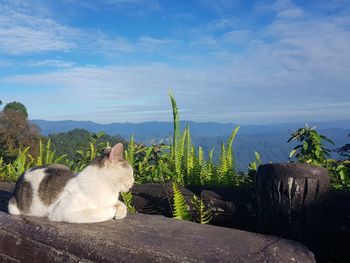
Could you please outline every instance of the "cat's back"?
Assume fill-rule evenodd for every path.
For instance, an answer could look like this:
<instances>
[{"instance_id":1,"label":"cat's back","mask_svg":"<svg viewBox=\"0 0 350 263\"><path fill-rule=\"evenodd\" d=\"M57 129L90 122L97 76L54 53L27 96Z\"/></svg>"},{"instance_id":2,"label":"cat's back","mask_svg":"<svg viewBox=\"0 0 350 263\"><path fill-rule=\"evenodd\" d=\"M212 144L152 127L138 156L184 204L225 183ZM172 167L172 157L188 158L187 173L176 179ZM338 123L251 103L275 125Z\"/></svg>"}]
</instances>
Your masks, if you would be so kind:
<instances>
[{"instance_id":1,"label":"cat's back","mask_svg":"<svg viewBox=\"0 0 350 263\"><path fill-rule=\"evenodd\" d=\"M39 216L44 216L48 212L47 210L55 203L69 181L75 176L73 172L69 170L66 166L58 164L47 166L42 166L34 167L28 170L22 175L16 183L14 194L14 197L10 200L9 207L9 212L12 214L25 214Z\"/></svg>"}]
</instances>

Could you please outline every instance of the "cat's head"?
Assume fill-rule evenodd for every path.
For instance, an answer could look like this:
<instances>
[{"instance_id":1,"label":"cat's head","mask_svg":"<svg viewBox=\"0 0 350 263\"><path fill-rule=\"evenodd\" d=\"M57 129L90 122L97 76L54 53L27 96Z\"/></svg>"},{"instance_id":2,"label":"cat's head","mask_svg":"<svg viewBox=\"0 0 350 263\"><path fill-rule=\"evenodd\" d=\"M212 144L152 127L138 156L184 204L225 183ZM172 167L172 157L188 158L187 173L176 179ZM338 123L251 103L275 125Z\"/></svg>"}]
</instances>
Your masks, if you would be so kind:
<instances>
[{"instance_id":1,"label":"cat's head","mask_svg":"<svg viewBox=\"0 0 350 263\"><path fill-rule=\"evenodd\" d=\"M133 170L130 164L123 158L124 149L123 144L119 143L114 146L106 148L103 154L97 157L92 161L91 165L95 166L99 169L101 169L101 173L105 174L113 179L113 181L117 183L119 191L126 192L132 187L134 183Z\"/></svg>"}]
</instances>

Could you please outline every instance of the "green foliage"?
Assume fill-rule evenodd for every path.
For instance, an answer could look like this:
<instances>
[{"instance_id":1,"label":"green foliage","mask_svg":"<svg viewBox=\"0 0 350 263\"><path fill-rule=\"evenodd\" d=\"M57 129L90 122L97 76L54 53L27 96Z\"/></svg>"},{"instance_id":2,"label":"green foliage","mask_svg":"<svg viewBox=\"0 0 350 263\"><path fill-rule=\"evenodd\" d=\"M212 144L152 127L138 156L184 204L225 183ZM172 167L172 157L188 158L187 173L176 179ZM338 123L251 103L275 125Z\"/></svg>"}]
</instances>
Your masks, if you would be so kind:
<instances>
[{"instance_id":1,"label":"green foliage","mask_svg":"<svg viewBox=\"0 0 350 263\"><path fill-rule=\"evenodd\" d=\"M73 169L76 173L81 171L93 160L100 154L104 151L105 148L109 146L109 142L102 142L98 140L103 136L104 136L104 132L100 132L98 133L90 133L87 139L89 142L88 148L84 150L77 150L76 153L79 157L77 162L69 162L68 164L72 170Z\"/></svg>"},{"instance_id":2,"label":"green foliage","mask_svg":"<svg viewBox=\"0 0 350 263\"><path fill-rule=\"evenodd\" d=\"M184 179L182 175L182 171L185 169L182 169L182 159L184 148L184 143L186 138L186 134L185 133L181 135L180 128L179 116L176 101L171 91L169 94L171 101L173 113L173 123L174 127L173 132L173 142L170 148L170 152L172 159L174 163L175 172L175 176L174 181L182 185L184 184Z\"/></svg>"},{"instance_id":3,"label":"green foliage","mask_svg":"<svg viewBox=\"0 0 350 263\"><path fill-rule=\"evenodd\" d=\"M332 188L340 190L349 191L350 191L350 160L343 160L339 161L333 160L329 159L331 160L328 160L326 168L327 168L331 176L331 184Z\"/></svg>"},{"instance_id":4,"label":"green foliage","mask_svg":"<svg viewBox=\"0 0 350 263\"><path fill-rule=\"evenodd\" d=\"M39 155L35 158L28 153L30 148L31 147L27 147L22 151L20 148L17 156L15 160L9 163L5 164L2 158L0 163L0 176L1 180L10 181L17 181L21 174L25 172L28 169L34 166L48 165L56 163L63 163L65 160L65 155L60 156L55 158L55 151L52 151L50 141L49 139L45 146L40 139L39 144Z\"/></svg>"},{"instance_id":5,"label":"green foliage","mask_svg":"<svg viewBox=\"0 0 350 263\"><path fill-rule=\"evenodd\" d=\"M28 113L26 108L22 103L14 101L14 102L9 103L5 105L4 109L3 109L5 113L11 110L17 112L21 113L25 118L28 118Z\"/></svg>"},{"instance_id":6,"label":"green foliage","mask_svg":"<svg viewBox=\"0 0 350 263\"><path fill-rule=\"evenodd\" d=\"M211 211L206 209L206 208L202 200L200 199L195 195L194 195L191 200L191 202L195 211L196 216L195 221L201 224L207 224L211 221L212 217Z\"/></svg>"},{"instance_id":7,"label":"green foliage","mask_svg":"<svg viewBox=\"0 0 350 263\"><path fill-rule=\"evenodd\" d=\"M58 157L55 157L56 153L56 151L51 149L51 140L49 139L46 144L45 146L40 139L39 144L39 153L37 157L35 158L34 158L31 156L29 157L33 159L35 166L48 165L58 163L62 163L66 157L67 155L65 154Z\"/></svg>"},{"instance_id":8,"label":"green foliage","mask_svg":"<svg viewBox=\"0 0 350 263\"><path fill-rule=\"evenodd\" d=\"M315 129L315 127L310 127L306 124L304 128L300 128L295 132L291 136L288 140L288 143L294 140L300 142L291 152L289 157L291 158L295 156L299 162L312 164L321 166L325 164L327 156L328 158L330 150L326 149L323 142L327 141L332 144L335 144L331 140L324 136L319 134Z\"/></svg>"},{"instance_id":9,"label":"green foliage","mask_svg":"<svg viewBox=\"0 0 350 263\"><path fill-rule=\"evenodd\" d=\"M233 143L239 128L238 126L233 130L226 144L222 143L221 152L218 165L213 164L213 153L214 149L212 149L207 160L205 159L203 148L199 145L197 152L192 142L189 125L188 124L181 134L180 127L179 116L176 101L171 91L169 94L173 111L173 123L174 127L173 132L173 141L170 150L171 161L169 164L169 168L174 171L173 174L172 180L181 185L217 185L234 186L248 183L246 179L236 172L233 154Z\"/></svg>"},{"instance_id":10,"label":"green foliage","mask_svg":"<svg viewBox=\"0 0 350 263\"><path fill-rule=\"evenodd\" d=\"M129 164L133 167L135 166L135 161L134 163L135 157L135 145L134 136L132 135L129 142L128 147L125 151L125 160L127 160Z\"/></svg>"},{"instance_id":11,"label":"green foliage","mask_svg":"<svg viewBox=\"0 0 350 263\"><path fill-rule=\"evenodd\" d=\"M84 129L76 129L69 131L56 134L51 134L47 136L51 141L51 148L55 150L57 155L60 156L66 154L68 159L74 163L78 162L81 158L81 154L76 153L77 150L82 150L89 149L91 141L87 138L91 138L91 133ZM126 147L127 146L127 142L119 136L112 136L104 134L100 135L95 143L96 144L102 143L103 146L108 144L110 145L114 145L120 142Z\"/></svg>"},{"instance_id":12,"label":"green foliage","mask_svg":"<svg viewBox=\"0 0 350 263\"><path fill-rule=\"evenodd\" d=\"M305 128L301 128L294 132L288 142L295 140L301 143L295 147L290 154L290 158L295 156L299 162L322 166L328 169L330 176L331 182L331 186L335 189L350 191L350 160L342 160L338 161L328 158L330 150L325 148L323 142L326 141L332 144L334 144L331 140L324 136L319 134L315 129L310 127L306 125ZM342 149L346 150L346 147Z\"/></svg>"},{"instance_id":13,"label":"green foliage","mask_svg":"<svg viewBox=\"0 0 350 263\"><path fill-rule=\"evenodd\" d=\"M136 212L136 208L132 205L133 196L131 192L130 191L126 193L121 193L121 195L126 206L129 212L134 213Z\"/></svg>"},{"instance_id":14,"label":"green foliage","mask_svg":"<svg viewBox=\"0 0 350 263\"><path fill-rule=\"evenodd\" d=\"M240 127L236 127L231 134L226 144L226 146L223 142L221 145L221 153L219 159L216 182L214 182L215 184L220 185L231 186L240 184L240 177L236 171L234 163L233 152L233 148L232 148L234 140L235 137Z\"/></svg>"},{"instance_id":15,"label":"green foliage","mask_svg":"<svg viewBox=\"0 0 350 263\"><path fill-rule=\"evenodd\" d=\"M189 220L191 219L188 206L187 205L184 197L178 187L176 183L175 182L172 184L173 194L174 192L173 205L173 217L178 219L185 220Z\"/></svg>"},{"instance_id":16,"label":"green foliage","mask_svg":"<svg viewBox=\"0 0 350 263\"><path fill-rule=\"evenodd\" d=\"M256 175L259 165L263 164L262 163L260 154L257 152L255 152L255 161L251 162L248 167L248 176L253 180L255 180Z\"/></svg>"},{"instance_id":17,"label":"green foliage","mask_svg":"<svg viewBox=\"0 0 350 263\"><path fill-rule=\"evenodd\" d=\"M28 169L33 166L33 159L31 159L27 153L29 149L29 146L22 151L21 148L18 153L17 158L11 163L5 164L4 165L2 157L0 160L0 180L5 181L17 181L20 176Z\"/></svg>"},{"instance_id":18,"label":"green foliage","mask_svg":"<svg viewBox=\"0 0 350 263\"><path fill-rule=\"evenodd\" d=\"M136 144L132 135L129 143L128 147L125 151L125 158L132 166L134 170L134 174L135 182L140 184L143 183L161 183L167 181L169 181L172 176L172 173L169 168L169 155L162 152L163 150L169 148L163 145L154 145L147 147L141 144Z\"/></svg>"}]
</instances>

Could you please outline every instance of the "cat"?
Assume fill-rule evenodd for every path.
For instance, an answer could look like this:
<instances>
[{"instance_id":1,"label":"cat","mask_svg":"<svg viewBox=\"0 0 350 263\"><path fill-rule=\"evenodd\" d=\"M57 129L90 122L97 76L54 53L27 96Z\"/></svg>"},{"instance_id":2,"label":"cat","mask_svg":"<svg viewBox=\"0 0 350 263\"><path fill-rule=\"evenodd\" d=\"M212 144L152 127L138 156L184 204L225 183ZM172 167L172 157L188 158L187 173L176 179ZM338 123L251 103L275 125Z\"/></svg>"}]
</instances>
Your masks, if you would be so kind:
<instances>
[{"instance_id":1,"label":"cat","mask_svg":"<svg viewBox=\"0 0 350 263\"><path fill-rule=\"evenodd\" d=\"M127 208L125 204L118 199L120 192L127 192L134 184L133 170L127 161L123 159L123 155L124 149L122 144L118 143L113 147L106 148L103 154L97 157L84 169L76 175L65 166L60 164L56 164L48 166L34 167L26 171L18 180L15 187L14 196L9 200L8 210L11 215L25 215L41 217L46 217L51 221L63 221L73 223L89 223L106 221L112 219L120 219L125 217L127 213Z\"/></svg>"}]
</instances>

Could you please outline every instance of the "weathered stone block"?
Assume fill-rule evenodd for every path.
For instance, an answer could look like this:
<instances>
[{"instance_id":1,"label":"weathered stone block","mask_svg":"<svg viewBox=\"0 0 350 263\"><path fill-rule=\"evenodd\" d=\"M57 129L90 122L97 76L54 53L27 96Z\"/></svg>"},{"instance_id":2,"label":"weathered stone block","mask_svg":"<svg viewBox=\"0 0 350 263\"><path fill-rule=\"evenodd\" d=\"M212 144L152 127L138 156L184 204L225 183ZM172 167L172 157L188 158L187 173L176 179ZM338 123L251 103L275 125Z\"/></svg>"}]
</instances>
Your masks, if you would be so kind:
<instances>
[{"instance_id":1,"label":"weathered stone block","mask_svg":"<svg viewBox=\"0 0 350 263\"><path fill-rule=\"evenodd\" d=\"M280 238L226 228L207 225L202 225L191 222L168 218L161 216L138 214L129 214L124 220L113 220L96 224L75 224L51 222L44 218L12 216L0 211L0 262L46 263L51 262L96 262L100 263L107 262L277 262L315 262L313 253L301 244ZM0 197L2 204L1 208L6 210L6 204L11 195L12 184L1 184Z\"/></svg>"},{"instance_id":2,"label":"weathered stone block","mask_svg":"<svg viewBox=\"0 0 350 263\"><path fill-rule=\"evenodd\" d=\"M159 216L139 214L128 215L126 219L95 224L75 224L50 222L42 218L11 216L0 211L0 257L10 262L100 262L235 262L315 262L313 254L307 248L297 243L276 237L257 234L232 229L198 224Z\"/></svg>"},{"instance_id":3,"label":"weathered stone block","mask_svg":"<svg viewBox=\"0 0 350 263\"><path fill-rule=\"evenodd\" d=\"M299 239L303 234L303 228L312 222L313 218L313 213L317 207L325 198L329 190L330 182L328 171L324 168L307 164L295 163L281 163L271 164L273 163L259 166L256 183L257 185L257 195L259 211L259 217L265 230L269 233L271 233Z\"/></svg>"}]
</instances>

